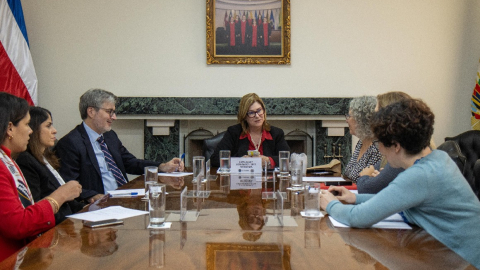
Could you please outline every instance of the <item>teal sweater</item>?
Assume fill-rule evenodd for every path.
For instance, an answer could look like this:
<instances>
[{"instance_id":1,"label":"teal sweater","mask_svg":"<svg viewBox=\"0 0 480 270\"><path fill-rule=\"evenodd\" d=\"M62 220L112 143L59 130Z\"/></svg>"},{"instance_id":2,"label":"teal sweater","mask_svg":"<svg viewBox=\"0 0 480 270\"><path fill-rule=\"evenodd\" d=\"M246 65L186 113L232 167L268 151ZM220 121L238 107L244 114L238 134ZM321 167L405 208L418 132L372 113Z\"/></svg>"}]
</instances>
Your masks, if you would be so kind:
<instances>
[{"instance_id":1,"label":"teal sweater","mask_svg":"<svg viewBox=\"0 0 480 270\"><path fill-rule=\"evenodd\" d=\"M344 205L338 201L333 201L329 203L326 210L333 217L339 221L353 227L366 228L391 215L402 211L409 222L421 227L434 237L454 251L476 267L480 269L480 202L463 176L456 165L445 152L438 150L434 151L400 174L385 188L377 194L357 194L355 205Z\"/></svg>"}]
</instances>

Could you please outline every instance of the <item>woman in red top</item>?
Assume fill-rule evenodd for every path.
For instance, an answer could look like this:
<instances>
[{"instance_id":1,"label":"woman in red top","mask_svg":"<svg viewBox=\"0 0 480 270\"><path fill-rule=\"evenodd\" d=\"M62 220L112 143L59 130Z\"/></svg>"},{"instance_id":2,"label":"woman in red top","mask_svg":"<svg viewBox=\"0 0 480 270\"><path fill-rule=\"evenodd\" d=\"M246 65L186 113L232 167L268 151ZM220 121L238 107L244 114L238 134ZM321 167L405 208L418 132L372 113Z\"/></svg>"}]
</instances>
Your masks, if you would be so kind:
<instances>
[{"instance_id":1,"label":"woman in red top","mask_svg":"<svg viewBox=\"0 0 480 270\"><path fill-rule=\"evenodd\" d=\"M30 135L32 131L28 124L30 120L28 103L24 100L4 92L0 96L0 191L0 221L0 261L2 261L40 234L55 226L54 214L64 202L72 200L80 195L81 187L76 181L71 181L58 189L49 196L35 203L27 183L17 165L10 157L26 150Z\"/></svg>"},{"instance_id":2,"label":"woman in red top","mask_svg":"<svg viewBox=\"0 0 480 270\"><path fill-rule=\"evenodd\" d=\"M267 114L264 102L256 93L250 93L243 96L240 102L237 117L239 124L229 127L210 158L212 167L219 167L219 150L231 150L231 157L243 157L248 155L250 150L253 156L262 157L262 164L269 164L269 168L275 167L279 162L278 155L279 151L291 151L284 137L284 133L282 129L270 125L267 121L266 116Z\"/></svg>"}]
</instances>

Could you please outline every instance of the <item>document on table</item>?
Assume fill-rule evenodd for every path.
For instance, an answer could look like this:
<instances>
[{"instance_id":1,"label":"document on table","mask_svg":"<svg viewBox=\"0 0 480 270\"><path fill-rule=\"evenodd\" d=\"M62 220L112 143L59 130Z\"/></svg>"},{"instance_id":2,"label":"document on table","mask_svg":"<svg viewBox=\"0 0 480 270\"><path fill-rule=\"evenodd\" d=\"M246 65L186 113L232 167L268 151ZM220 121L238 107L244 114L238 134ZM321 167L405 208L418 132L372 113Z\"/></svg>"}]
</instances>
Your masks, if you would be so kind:
<instances>
[{"instance_id":1,"label":"document on table","mask_svg":"<svg viewBox=\"0 0 480 270\"><path fill-rule=\"evenodd\" d=\"M117 190L107 191L108 194L112 195L112 197L131 196L144 196L145 194L145 189L120 189L122 190Z\"/></svg>"},{"instance_id":2,"label":"document on table","mask_svg":"<svg viewBox=\"0 0 480 270\"><path fill-rule=\"evenodd\" d=\"M303 177L302 180L304 182L342 182L346 180L341 177L324 177L319 176L315 177Z\"/></svg>"},{"instance_id":3,"label":"document on table","mask_svg":"<svg viewBox=\"0 0 480 270\"><path fill-rule=\"evenodd\" d=\"M180 177L192 175L194 174L191 172L173 172L171 173L158 173L159 176L163 176L176 177Z\"/></svg>"},{"instance_id":4,"label":"document on table","mask_svg":"<svg viewBox=\"0 0 480 270\"><path fill-rule=\"evenodd\" d=\"M143 211L132 209L127 208L119 206L112 206L98 210L70 215L66 217L72 218L79 219L87 221L99 221L111 219L123 219L136 216L148 214L148 211Z\"/></svg>"},{"instance_id":5,"label":"document on table","mask_svg":"<svg viewBox=\"0 0 480 270\"><path fill-rule=\"evenodd\" d=\"M371 226L373 227L370 228L391 229L412 229L408 224L403 221L402 217L398 214L393 214L395 215L390 216L379 222ZM335 227L343 228L347 228L351 226L349 226L339 222L336 220L331 216L329 216L330 220Z\"/></svg>"}]
</instances>

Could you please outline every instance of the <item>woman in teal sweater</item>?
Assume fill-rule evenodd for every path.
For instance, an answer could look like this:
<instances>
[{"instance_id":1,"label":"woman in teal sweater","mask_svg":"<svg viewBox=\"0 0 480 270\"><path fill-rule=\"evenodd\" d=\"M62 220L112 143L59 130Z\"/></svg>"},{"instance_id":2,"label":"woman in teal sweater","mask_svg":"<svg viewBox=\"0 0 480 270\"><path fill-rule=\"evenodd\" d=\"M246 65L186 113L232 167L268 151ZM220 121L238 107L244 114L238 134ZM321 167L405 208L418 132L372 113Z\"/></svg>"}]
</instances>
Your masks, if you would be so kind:
<instances>
[{"instance_id":1,"label":"woman in teal sweater","mask_svg":"<svg viewBox=\"0 0 480 270\"><path fill-rule=\"evenodd\" d=\"M456 165L445 152L428 148L433 132L434 116L429 107L421 100L409 99L392 104L379 110L371 124L380 152L385 156L392 167L405 169L385 188L377 194L354 194L342 187L332 187L321 193L321 207L337 220L353 227L366 228L391 215L400 212L406 222L420 226L430 234L476 267L480 269L480 257L478 253L480 249L480 203ZM337 191L339 195L335 196L330 191ZM354 205L341 204L340 200Z\"/></svg>"}]
</instances>

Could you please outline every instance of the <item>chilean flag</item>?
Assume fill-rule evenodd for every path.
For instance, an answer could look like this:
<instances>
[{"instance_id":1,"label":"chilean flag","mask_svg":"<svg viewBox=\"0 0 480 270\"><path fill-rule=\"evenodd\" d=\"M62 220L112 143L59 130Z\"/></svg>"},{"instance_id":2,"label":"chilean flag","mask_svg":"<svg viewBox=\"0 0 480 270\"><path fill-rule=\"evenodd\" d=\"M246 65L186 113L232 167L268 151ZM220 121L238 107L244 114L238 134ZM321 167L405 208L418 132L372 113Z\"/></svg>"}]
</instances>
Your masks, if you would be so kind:
<instances>
[{"instance_id":1,"label":"chilean flag","mask_svg":"<svg viewBox=\"0 0 480 270\"><path fill-rule=\"evenodd\" d=\"M7 92L27 100L31 106L37 103L37 92L38 82L30 52L26 28L21 4L20 0L0 0L0 91Z\"/></svg>"}]
</instances>

